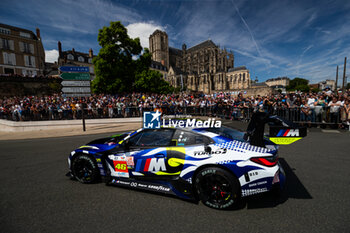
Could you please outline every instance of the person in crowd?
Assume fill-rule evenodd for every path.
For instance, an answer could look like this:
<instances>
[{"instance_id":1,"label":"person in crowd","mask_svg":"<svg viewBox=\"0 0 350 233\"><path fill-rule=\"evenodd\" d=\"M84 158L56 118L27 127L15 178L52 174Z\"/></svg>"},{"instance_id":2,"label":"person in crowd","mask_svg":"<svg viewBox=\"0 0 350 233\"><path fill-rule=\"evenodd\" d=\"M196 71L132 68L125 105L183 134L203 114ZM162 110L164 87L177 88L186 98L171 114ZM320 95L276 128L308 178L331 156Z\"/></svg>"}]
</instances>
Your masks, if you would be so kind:
<instances>
[{"instance_id":1,"label":"person in crowd","mask_svg":"<svg viewBox=\"0 0 350 233\"><path fill-rule=\"evenodd\" d=\"M334 96L332 99L332 100L328 105L330 108L330 121L336 125L339 123L339 111L341 107L341 101L338 100L337 97Z\"/></svg>"},{"instance_id":2,"label":"person in crowd","mask_svg":"<svg viewBox=\"0 0 350 233\"><path fill-rule=\"evenodd\" d=\"M44 96L40 97L36 96L32 96L16 97L18 96L0 98L0 118L12 120L39 120L74 119L81 118L82 110L80 105L83 103L86 107L85 112L88 118L119 117L127 117L142 116L143 111L154 111L154 109L161 109L164 114L171 115L177 113L195 115L215 116L237 120L249 120L253 112L260 108L268 113L277 115L293 121L297 121L322 123L334 123L347 122L348 113L347 109L350 91L342 93L338 97L332 91L328 90L318 93L296 93L259 96L243 96L242 92L237 95L230 92L224 92L208 94L198 93L189 94L185 93L169 94L135 93L112 95L94 95L87 97L65 97L60 95Z\"/></svg>"},{"instance_id":3,"label":"person in crowd","mask_svg":"<svg viewBox=\"0 0 350 233\"><path fill-rule=\"evenodd\" d=\"M344 116L342 120L342 121L345 126L346 124L349 129L350 125L350 99L349 97L345 99L344 102L343 108Z\"/></svg>"}]
</instances>

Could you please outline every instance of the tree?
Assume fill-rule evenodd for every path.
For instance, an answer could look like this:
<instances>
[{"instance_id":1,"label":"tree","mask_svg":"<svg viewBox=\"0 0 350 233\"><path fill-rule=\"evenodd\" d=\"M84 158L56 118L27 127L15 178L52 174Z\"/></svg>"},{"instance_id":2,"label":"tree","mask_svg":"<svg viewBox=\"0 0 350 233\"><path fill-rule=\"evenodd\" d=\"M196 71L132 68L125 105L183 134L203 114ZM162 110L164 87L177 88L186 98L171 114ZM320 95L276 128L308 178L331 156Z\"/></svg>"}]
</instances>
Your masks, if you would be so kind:
<instances>
[{"instance_id":1,"label":"tree","mask_svg":"<svg viewBox=\"0 0 350 233\"><path fill-rule=\"evenodd\" d=\"M308 92L310 90L310 86L309 88L308 83L309 81L305 79L297 77L295 77L295 78L291 80L288 86L286 87L287 91L295 91L295 90L304 92Z\"/></svg>"},{"instance_id":2,"label":"tree","mask_svg":"<svg viewBox=\"0 0 350 233\"><path fill-rule=\"evenodd\" d=\"M162 77L162 74L157 71L148 69L136 74L135 88L137 91L144 92L158 93L165 94L169 93L174 92L174 88L169 85Z\"/></svg>"},{"instance_id":3,"label":"tree","mask_svg":"<svg viewBox=\"0 0 350 233\"><path fill-rule=\"evenodd\" d=\"M98 56L93 59L93 62L95 66L95 71L96 77L92 83L92 88L95 93L107 93L111 94L121 92L131 91L135 78L135 73L137 61L132 58L140 55L142 49L139 38L132 39L128 36L126 28L119 22L111 22L109 27L104 27L99 30L98 38L99 44L101 47Z\"/></svg>"},{"instance_id":4,"label":"tree","mask_svg":"<svg viewBox=\"0 0 350 233\"><path fill-rule=\"evenodd\" d=\"M346 88L348 91L350 88L350 83L347 83Z\"/></svg>"},{"instance_id":5,"label":"tree","mask_svg":"<svg viewBox=\"0 0 350 233\"><path fill-rule=\"evenodd\" d=\"M161 78L161 74L158 72L152 71L148 68L151 66L151 54L146 47L141 55L142 49L139 38L132 39L128 36L126 28L119 22L111 22L109 27L104 27L99 30L98 39L101 48L97 57L93 60L95 67L96 78L92 83L92 89L94 93L103 93L114 94L120 92L128 92L135 91L161 93L168 93L175 90L166 81Z\"/></svg>"}]
</instances>

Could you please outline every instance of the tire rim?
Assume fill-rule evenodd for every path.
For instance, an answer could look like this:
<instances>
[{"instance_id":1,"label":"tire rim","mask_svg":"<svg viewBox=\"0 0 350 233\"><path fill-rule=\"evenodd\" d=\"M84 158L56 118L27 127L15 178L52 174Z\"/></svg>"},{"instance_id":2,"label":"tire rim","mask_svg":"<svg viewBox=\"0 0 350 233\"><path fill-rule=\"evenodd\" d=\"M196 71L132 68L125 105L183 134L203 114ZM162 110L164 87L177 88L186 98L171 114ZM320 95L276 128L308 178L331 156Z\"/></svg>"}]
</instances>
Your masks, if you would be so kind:
<instances>
[{"instance_id":1,"label":"tire rim","mask_svg":"<svg viewBox=\"0 0 350 233\"><path fill-rule=\"evenodd\" d=\"M216 174L208 174L203 177L199 183L199 187L200 193L201 196L203 201L208 202L214 205L223 205L229 202L232 196L232 188L230 182L224 177L220 175Z\"/></svg>"},{"instance_id":2,"label":"tire rim","mask_svg":"<svg viewBox=\"0 0 350 233\"><path fill-rule=\"evenodd\" d=\"M74 173L76 178L85 182L87 182L91 181L92 176L93 172L93 168L90 162L86 160L82 159L78 159L74 164Z\"/></svg>"}]
</instances>

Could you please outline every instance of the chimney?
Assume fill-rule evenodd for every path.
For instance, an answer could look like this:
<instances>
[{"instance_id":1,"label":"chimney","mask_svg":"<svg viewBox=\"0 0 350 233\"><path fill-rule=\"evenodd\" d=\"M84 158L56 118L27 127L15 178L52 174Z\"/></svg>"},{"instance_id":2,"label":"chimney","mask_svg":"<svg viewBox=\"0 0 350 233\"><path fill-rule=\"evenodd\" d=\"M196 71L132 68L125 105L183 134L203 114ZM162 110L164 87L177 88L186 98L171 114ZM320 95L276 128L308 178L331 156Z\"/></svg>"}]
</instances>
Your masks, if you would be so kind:
<instances>
[{"instance_id":1,"label":"chimney","mask_svg":"<svg viewBox=\"0 0 350 233\"><path fill-rule=\"evenodd\" d=\"M75 49L73 47L72 49L72 53L75 53Z\"/></svg>"},{"instance_id":2,"label":"chimney","mask_svg":"<svg viewBox=\"0 0 350 233\"><path fill-rule=\"evenodd\" d=\"M39 28L36 28L36 34L39 39L41 39L40 30Z\"/></svg>"},{"instance_id":3,"label":"chimney","mask_svg":"<svg viewBox=\"0 0 350 233\"><path fill-rule=\"evenodd\" d=\"M93 51L91 47L89 50L89 57L92 58L93 58Z\"/></svg>"},{"instance_id":4,"label":"chimney","mask_svg":"<svg viewBox=\"0 0 350 233\"><path fill-rule=\"evenodd\" d=\"M62 53L62 48L61 43L62 42L58 41L58 47L59 53L59 57L61 57Z\"/></svg>"}]
</instances>

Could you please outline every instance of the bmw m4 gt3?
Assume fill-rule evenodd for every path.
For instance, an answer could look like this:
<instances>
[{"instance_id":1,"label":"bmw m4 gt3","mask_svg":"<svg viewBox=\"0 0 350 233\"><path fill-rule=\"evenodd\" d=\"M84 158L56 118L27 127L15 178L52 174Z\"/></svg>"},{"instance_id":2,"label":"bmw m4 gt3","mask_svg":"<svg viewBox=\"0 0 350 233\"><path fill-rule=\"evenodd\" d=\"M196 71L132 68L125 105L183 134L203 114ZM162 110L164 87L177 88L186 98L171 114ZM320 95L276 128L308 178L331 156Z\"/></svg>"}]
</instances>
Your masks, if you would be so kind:
<instances>
[{"instance_id":1,"label":"bmw m4 gt3","mask_svg":"<svg viewBox=\"0 0 350 233\"><path fill-rule=\"evenodd\" d=\"M218 209L230 208L236 205L240 198L251 195L269 191L275 186L279 188L283 187L285 180L284 171L278 161L277 145L263 137L263 146L252 145L244 133L227 127L220 128L200 128L194 129L176 128L140 129L132 133L126 133L106 138L95 140L71 152L68 158L70 176L82 183L94 183L102 181L114 185L172 194L181 198L201 200L204 205ZM274 134L281 138L288 135L289 128L274 130ZM292 137L298 136L299 131L294 130Z\"/></svg>"}]
</instances>

